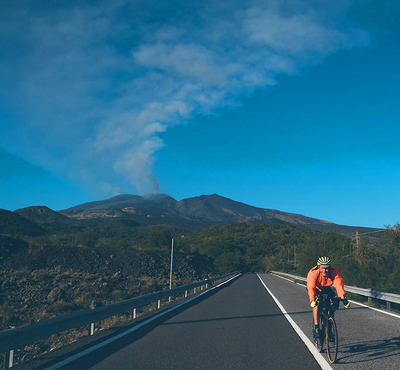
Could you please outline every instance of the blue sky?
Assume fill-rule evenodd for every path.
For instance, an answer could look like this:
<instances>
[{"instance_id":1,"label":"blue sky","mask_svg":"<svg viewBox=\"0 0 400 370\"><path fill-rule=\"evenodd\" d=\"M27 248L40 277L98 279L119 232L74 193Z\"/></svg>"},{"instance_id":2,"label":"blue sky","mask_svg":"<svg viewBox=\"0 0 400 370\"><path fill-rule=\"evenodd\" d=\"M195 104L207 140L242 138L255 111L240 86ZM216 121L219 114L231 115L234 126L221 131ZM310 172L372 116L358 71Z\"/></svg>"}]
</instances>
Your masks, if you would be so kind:
<instances>
[{"instance_id":1,"label":"blue sky","mask_svg":"<svg viewBox=\"0 0 400 370\"><path fill-rule=\"evenodd\" d=\"M177 199L215 193L258 207L277 209L348 225L378 227L399 222L400 199L398 192L400 182L399 111L400 5L395 1L275 1L162 1L110 1L53 2L43 1L0 2L0 208L12 210L33 205L44 205L57 210L123 193L142 194L157 192L167 193Z\"/></svg>"}]
</instances>

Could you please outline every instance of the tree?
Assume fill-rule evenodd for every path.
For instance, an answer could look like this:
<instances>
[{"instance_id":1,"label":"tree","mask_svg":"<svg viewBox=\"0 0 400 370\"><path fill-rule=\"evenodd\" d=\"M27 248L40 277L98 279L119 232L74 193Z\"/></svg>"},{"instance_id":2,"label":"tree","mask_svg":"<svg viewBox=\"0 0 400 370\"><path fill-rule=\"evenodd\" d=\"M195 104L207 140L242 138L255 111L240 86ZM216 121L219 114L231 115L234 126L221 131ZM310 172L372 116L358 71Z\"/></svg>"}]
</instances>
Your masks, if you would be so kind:
<instances>
[{"instance_id":1,"label":"tree","mask_svg":"<svg viewBox=\"0 0 400 370\"><path fill-rule=\"evenodd\" d=\"M399 252L400 250L400 224L398 223L392 227L389 225L386 226L386 229L384 233L384 237L386 241L388 249L388 252L392 251L393 253L394 251Z\"/></svg>"}]
</instances>

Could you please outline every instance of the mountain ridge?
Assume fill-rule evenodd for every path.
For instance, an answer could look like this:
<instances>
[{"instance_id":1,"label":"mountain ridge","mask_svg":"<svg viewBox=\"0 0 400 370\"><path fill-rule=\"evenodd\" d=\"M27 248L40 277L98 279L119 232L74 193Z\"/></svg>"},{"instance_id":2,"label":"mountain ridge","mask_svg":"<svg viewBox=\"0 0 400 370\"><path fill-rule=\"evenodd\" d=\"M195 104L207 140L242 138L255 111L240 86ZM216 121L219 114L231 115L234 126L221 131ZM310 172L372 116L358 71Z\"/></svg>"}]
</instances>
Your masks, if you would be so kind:
<instances>
[{"instance_id":1,"label":"mountain ridge","mask_svg":"<svg viewBox=\"0 0 400 370\"><path fill-rule=\"evenodd\" d=\"M126 228L139 226L143 228L159 226L177 227L184 233L203 229L217 225L258 222L293 225L323 232L330 231L346 236L354 237L356 232L362 233L380 231L384 229L343 225L294 213L284 212L279 210L256 207L215 194L198 196L177 200L166 194L148 194L144 196L128 194L122 194L107 199L79 204L63 210L55 211L45 206L33 206L19 209L13 212L5 210L0 210L0 234L13 236L17 235L36 236L43 235L47 233L56 234L66 233L71 235L107 225L112 229L112 223L116 226ZM378 234L369 239L379 239Z\"/></svg>"},{"instance_id":2,"label":"mountain ridge","mask_svg":"<svg viewBox=\"0 0 400 370\"><path fill-rule=\"evenodd\" d=\"M81 204L58 212L72 219L130 218L142 224L150 224L182 222L194 224L198 223L199 229L217 224L224 224L244 222L280 222L308 228L319 231L331 231L348 236L353 236L357 230L362 231L380 230L375 228L341 225L328 221L314 218L299 214L253 206L224 197L217 194L205 195L187 198L178 201L166 194L150 194L143 196L123 194L102 201L98 201Z\"/></svg>"}]
</instances>

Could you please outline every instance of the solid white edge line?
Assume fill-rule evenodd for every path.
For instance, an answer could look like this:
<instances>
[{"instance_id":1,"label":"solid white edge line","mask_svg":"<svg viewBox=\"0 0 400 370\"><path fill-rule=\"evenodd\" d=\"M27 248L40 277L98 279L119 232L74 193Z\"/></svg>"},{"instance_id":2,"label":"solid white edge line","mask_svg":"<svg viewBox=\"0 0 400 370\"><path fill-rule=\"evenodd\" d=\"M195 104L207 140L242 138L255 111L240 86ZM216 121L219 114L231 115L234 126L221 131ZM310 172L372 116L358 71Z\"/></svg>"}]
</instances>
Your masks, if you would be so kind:
<instances>
[{"instance_id":1,"label":"solid white edge line","mask_svg":"<svg viewBox=\"0 0 400 370\"><path fill-rule=\"evenodd\" d=\"M356 304L379 312L384 314L392 316L398 318L400 318L400 315L390 312L380 309L375 308L370 306L353 300L348 300L354 304ZM279 275L273 274L273 275L281 278L285 280L290 280L288 281L294 282L291 280L286 278ZM295 283L301 286L306 286L304 285L299 283Z\"/></svg>"},{"instance_id":2,"label":"solid white edge line","mask_svg":"<svg viewBox=\"0 0 400 370\"><path fill-rule=\"evenodd\" d=\"M94 351L115 341L133 332L164 315L192 301L213 290L225 284L242 274L238 274L233 277L223 282L216 286L211 288L196 296L180 304L158 314L131 328L117 335L89 348L63 360L45 369L47 370L53 370L58 369Z\"/></svg>"},{"instance_id":3,"label":"solid white edge line","mask_svg":"<svg viewBox=\"0 0 400 370\"><path fill-rule=\"evenodd\" d=\"M283 279L289 281L289 282L297 284L295 281L294 283L294 281L282 276L276 275L277 276L278 276Z\"/></svg>"},{"instance_id":4,"label":"solid white edge line","mask_svg":"<svg viewBox=\"0 0 400 370\"><path fill-rule=\"evenodd\" d=\"M257 275L264 287L271 296L280 309L284 316L288 321L301 339L305 344L320 366L324 370L333 370L332 368L322 355L318 352L314 345L302 331L286 311L282 305L274 295L269 289L259 275L258 273Z\"/></svg>"},{"instance_id":5,"label":"solid white edge line","mask_svg":"<svg viewBox=\"0 0 400 370\"><path fill-rule=\"evenodd\" d=\"M353 303L370 309L373 310L377 311L384 314L392 316L398 318L400 318L400 315L396 314L390 312L375 308L365 304L363 304L359 302L352 300L348 300Z\"/></svg>"}]
</instances>

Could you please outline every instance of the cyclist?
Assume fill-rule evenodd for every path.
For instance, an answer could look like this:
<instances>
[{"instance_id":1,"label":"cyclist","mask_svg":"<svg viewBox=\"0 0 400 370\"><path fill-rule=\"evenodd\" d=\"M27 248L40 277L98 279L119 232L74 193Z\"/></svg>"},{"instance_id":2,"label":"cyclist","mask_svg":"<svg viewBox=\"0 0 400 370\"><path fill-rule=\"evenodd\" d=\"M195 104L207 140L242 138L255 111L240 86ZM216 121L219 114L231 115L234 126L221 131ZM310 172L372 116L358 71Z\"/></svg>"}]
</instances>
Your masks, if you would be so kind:
<instances>
[{"instance_id":1,"label":"cyclist","mask_svg":"<svg viewBox=\"0 0 400 370\"><path fill-rule=\"evenodd\" d=\"M320 257L317 261L317 265L310 269L307 276L307 289L310 301L310 305L313 309L313 318L314 324L313 333L314 337L318 337L320 329L318 322L318 310L316 298L323 292L328 294L332 298L334 298L335 294L331 288L332 284L335 288L338 296L343 302L345 308L350 308L350 303L346 297L342 278L338 270L331 266L331 261L329 257Z\"/></svg>"}]
</instances>

